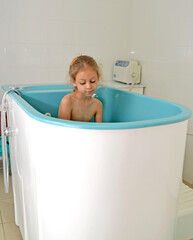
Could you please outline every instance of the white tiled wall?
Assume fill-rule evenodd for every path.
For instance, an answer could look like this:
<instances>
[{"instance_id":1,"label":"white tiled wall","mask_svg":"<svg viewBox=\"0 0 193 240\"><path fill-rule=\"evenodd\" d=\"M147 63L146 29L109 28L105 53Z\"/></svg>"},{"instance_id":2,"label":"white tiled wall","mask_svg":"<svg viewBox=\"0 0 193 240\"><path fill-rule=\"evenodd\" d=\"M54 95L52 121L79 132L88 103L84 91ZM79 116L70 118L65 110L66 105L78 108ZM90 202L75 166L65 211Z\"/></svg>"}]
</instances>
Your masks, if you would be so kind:
<instances>
[{"instance_id":1,"label":"white tiled wall","mask_svg":"<svg viewBox=\"0 0 193 240\"><path fill-rule=\"evenodd\" d=\"M131 18L130 35L128 47L128 51L135 51L134 57L140 60L142 64L142 81L147 85L146 90L146 94L152 96L176 102L188 106L193 110L193 26L193 1L191 0L137 0L132 0L130 4ZM184 172L184 179L193 184L193 118L189 122L187 143Z\"/></svg>"},{"instance_id":2,"label":"white tiled wall","mask_svg":"<svg viewBox=\"0 0 193 240\"><path fill-rule=\"evenodd\" d=\"M113 63L116 58L124 58L128 55L125 50L128 40L129 34L128 34L129 4L130 0L75 0L71 1L63 0L20 0L12 1L0 0L0 85L22 83L28 84L35 83L62 83L67 77L68 68L70 63L73 58L80 54L87 54L93 56L102 66L103 73L105 81L110 81L112 77L112 69ZM0 89L0 98L4 92Z\"/></svg>"},{"instance_id":3,"label":"white tiled wall","mask_svg":"<svg viewBox=\"0 0 193 240\"><path fill-rule=\"evenodd\" d=\"M189 106L193 111L193 13L193 0L187 0L75 0L71 1L63 0L18 0L12 1L0 0L0 85L22 83L62 83L67 77L69 63L77 54L87 54L92 56L101 63L105 81L111 81L113 63L118 58L136 58L142 63L142 82L146 84L146 94L152 96L169 100ZM193 183L193 139L193 119L189 121L186 155L184 177L186 181ZM0 97L4 93L0 89Z\"/></svg>"}]
</instances>

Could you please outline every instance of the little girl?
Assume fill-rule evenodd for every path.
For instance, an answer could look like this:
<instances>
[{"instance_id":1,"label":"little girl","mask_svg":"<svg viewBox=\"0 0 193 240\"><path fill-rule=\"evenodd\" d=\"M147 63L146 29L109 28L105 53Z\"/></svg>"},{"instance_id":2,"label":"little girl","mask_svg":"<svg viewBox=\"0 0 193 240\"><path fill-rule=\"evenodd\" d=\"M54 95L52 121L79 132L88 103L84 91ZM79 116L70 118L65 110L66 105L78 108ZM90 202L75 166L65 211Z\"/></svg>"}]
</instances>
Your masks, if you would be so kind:
<instances>
[{"instance_id":1,"label":"little girl","mask_svg":"<svg viewBox=\"0 0 193 240\"><path fill-rule=\"evenodd\" d=\"M82 121L88 122L94 117L96 122L103 122L103 107L102 102L97 99L92 97L98 86L98 82L100 77L99 68L96 62L92 57L81 55L73 60L70 66L69 71L70 79L75 88L74 92L64 96L61 101L58 114L59 118L67 120Z\"/></svg>"}]
</instances>

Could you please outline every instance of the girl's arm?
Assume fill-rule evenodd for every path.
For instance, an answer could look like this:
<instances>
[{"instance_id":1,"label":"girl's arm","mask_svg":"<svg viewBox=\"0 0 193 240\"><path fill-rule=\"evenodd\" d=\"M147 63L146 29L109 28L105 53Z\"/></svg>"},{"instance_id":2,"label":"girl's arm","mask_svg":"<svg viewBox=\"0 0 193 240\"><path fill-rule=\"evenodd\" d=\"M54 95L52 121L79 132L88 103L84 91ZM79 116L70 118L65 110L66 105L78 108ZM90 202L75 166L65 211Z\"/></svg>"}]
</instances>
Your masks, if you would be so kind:
<instances>
[{"instance_id":1,"label":"girl's arm","mask_svg":"<svg viewBox=\"0 0 193 240\"><path fill-rule=\"evenodd\" d=\"M71 120L71 116L72 106L71 98L67 96L65 96L61 101L58 113L58 118L64 119L67 120Z\"/></svg>"},{"instance_id":2,"label":"girl's arm","mask_svg":"<svg viewBox=\"0 0 193 240\"><path fill-rule=\"evenodd\" d=\"M101 103L98 99L98 103L97 110L95 116L95 122L103 122L103 106L102 101Z\"/></svg>"}]
</instances>

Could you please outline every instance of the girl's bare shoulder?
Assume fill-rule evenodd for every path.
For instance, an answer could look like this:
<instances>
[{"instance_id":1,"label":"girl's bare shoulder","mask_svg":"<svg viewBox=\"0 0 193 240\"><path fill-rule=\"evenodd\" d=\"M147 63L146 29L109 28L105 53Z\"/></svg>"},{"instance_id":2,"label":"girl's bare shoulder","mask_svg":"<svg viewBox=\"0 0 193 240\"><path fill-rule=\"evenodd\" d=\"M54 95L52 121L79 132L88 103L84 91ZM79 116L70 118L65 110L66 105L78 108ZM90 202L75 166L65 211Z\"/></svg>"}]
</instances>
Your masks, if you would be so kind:
<instances>
[{"instance_id":1,"label":"girl's bare shoulder","mask_svg":"<svg viewBox=\"0 0 193 240\"><path fill-rule=\"evenodd\" d=\"M66 104L64 105L68 104L71 104L72 103L73 93L71 93L66 95L62 98L61 103L62 105Z\"/></svg>"},{"instance_id":2,"label":"girl's bare shoulder","mask_svg":"<svg viewBox=\"0 0 193 240\"><path fill-rule=\"evenodd\" d=\"M99 99L95 98L94 99L95 103L98 105L102 106L103 105L101 101Z\"/></svg>"}]
</instances>

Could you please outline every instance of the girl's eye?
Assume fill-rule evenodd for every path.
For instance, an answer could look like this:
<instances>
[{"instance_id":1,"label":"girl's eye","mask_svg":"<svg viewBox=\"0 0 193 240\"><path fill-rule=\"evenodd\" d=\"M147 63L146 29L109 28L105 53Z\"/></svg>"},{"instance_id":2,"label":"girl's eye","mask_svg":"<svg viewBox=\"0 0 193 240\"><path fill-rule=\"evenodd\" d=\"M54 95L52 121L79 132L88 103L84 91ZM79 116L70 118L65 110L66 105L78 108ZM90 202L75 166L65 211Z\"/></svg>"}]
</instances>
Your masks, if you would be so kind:
<instances>
[{"instance_id":1,"label":"girl's eye","mask_svg":"<svg viewBox=\"0 0 193 240\"><path fill-rule=\"evenodd\" d=\"M96 80L92 80L89 82L94 83L96 82Z\"/></svg>"},{"instance_id":2,"label":"girl's eye","mask_svg":"<svg viewBox=\"0 0 193 240\"><path fill-rule=\"evenodd\" d=\"M84 82L80 82L80 85L84 85L86 83Z\"/></svg>"}]
</instances>

